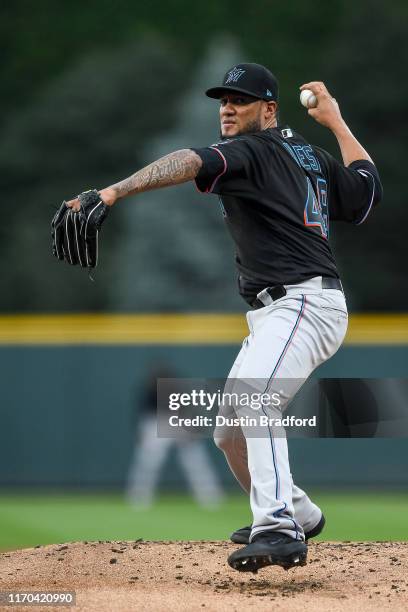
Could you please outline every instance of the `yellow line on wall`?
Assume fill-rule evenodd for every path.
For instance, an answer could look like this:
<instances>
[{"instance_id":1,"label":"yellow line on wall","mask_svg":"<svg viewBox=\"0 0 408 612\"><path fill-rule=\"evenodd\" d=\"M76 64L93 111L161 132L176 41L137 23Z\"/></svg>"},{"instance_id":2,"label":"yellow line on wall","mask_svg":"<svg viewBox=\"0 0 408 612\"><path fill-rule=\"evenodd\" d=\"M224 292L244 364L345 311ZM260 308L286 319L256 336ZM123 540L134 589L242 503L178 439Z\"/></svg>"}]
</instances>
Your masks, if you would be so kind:
<instances>
[{"instance_id":1,"label":"yellow line on wall","mask_svg":"<svg viewBox=\"0 0 408 612\"><path fill-rule=\"evenodd\" d=\"M80 314L55 315L42 314L38 315L0 315L0 345L96 345L193 344L236 344L241 342L248 333L244 314ZM381 314L355 314L350 317L349 328L345 343L349 345L367 344L372 345L401 345L408 344L408 314L385 315Z\"/></svg>"}]
</instances>

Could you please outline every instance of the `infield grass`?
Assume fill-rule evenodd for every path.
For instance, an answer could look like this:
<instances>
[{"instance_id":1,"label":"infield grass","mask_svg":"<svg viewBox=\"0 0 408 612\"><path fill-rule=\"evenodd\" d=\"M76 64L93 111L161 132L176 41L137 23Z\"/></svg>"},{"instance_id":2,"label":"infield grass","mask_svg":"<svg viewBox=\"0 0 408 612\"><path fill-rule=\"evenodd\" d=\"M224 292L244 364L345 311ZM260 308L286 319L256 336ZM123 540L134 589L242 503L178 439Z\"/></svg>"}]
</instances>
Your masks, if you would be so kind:
<instances>
[{"instance_id":1,"label":"infield grass","mask_svg":"<svg viewBox=\"0 0 408 612\"><path fill-rule=\"evenodd\" d=\"M176 495L162 496L150 509L134 509L120 494L43 494L0 495L0 549L4 550L79 540L134 540L140 538L147 540L190 540L205 539L209 540L226 539L233 530L251 522L247 498L243 495L230 496L218 509L210 510L201 508L187 495ZM320 539L366 541L374 540L401 541L408 540L408 495L403 493L310 492L311 496L323 509L327 519L327 526Z\"/></svg>"}]
</instances>

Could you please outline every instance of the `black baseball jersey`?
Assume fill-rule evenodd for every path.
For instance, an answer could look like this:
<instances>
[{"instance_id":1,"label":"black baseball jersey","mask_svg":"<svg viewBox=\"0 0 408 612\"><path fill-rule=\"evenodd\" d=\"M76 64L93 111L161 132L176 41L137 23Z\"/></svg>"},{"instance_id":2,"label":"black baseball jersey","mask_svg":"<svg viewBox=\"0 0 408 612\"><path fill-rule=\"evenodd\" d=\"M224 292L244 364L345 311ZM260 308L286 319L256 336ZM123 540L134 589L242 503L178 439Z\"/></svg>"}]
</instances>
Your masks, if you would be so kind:
<instances>
[{"instance_id":1,"label":"black baseball jersey","mask_svg":"<svg viewBox=\"0 0 408 612\"><path fill-rule=\"evenodd\" d=\"M196 178L196 185L201 192L219 194L223 215L236 246L236 262L239 273L239 288L242 296L250 305L261 290L268 286L295 284L316 276L339 277L328 239L330 220L343 220L359 224L363 222L372 208L381 199L382 189L376 166L366 160L356 161L346 167L321 148L312 146L288 127L279 127L224 140L205 148L193 149L202 159L203 164Z\"/></svg>"}]
</instances>

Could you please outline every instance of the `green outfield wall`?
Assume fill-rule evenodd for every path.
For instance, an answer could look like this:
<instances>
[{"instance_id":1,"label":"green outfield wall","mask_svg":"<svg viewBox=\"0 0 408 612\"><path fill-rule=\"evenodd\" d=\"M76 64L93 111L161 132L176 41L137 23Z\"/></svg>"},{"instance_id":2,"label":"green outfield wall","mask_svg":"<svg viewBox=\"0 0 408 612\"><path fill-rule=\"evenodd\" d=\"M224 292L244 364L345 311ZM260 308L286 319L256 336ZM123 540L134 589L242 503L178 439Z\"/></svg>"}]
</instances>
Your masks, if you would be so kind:
<instances>
[{"instance_id":1,"label":"green outfield wall","mask_svg":"<svg viewBox=\"0 0 408 612\"><path fill-rule=\"evenodd\" d=\"M4 487L27 486L88 487L122 487L125 480L136 433L142 392L150 371L157 363L168 364L182 377L222 377L226 375L240 345L235 344L215 345L95 345L77 344L63 346L56 344L39 345L9 344L0 345L1 398L0 463L0 484ZM299 483L331 487L347 485L405 487L408 483L408 439L299 439L290 441L293 474ZM408 345L346 345L319 370L318 375L333 377L406 377L408 358ZM162 482L166 487L181 486L183 480L175 456L170 456ZM210 441L206 442L226 484L233 484L220 453Z\"/></svg>"}]
</instances>

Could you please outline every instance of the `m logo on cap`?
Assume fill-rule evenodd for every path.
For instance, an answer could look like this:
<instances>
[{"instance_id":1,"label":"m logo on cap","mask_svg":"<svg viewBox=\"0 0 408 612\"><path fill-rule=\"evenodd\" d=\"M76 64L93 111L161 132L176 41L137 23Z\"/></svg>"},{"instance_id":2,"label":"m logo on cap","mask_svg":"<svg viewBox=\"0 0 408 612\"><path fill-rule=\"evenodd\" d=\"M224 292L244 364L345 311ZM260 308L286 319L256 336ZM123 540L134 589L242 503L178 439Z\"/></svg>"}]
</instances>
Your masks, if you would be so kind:
<instances>
[{"instance_id":1,"label":"m logo on cap","mask_svg":"<svg viewBox=\"0 0 408 612\"><path fill-rule=\"evenodd\" d=\"M228 74L227 78L224 84L226 85L232 82L237 82L241 76L245 73L245 70L235 67L228 73Z\"/></svg>"}]
</instances>

